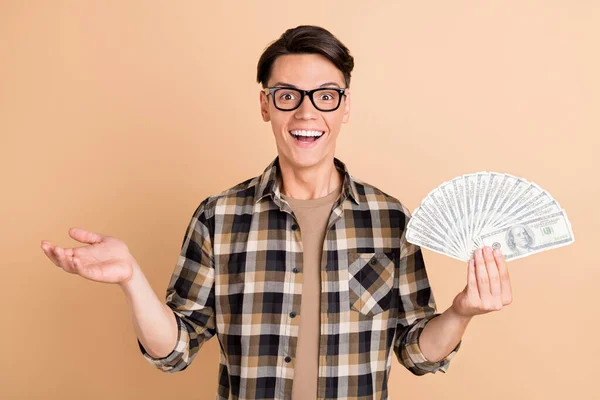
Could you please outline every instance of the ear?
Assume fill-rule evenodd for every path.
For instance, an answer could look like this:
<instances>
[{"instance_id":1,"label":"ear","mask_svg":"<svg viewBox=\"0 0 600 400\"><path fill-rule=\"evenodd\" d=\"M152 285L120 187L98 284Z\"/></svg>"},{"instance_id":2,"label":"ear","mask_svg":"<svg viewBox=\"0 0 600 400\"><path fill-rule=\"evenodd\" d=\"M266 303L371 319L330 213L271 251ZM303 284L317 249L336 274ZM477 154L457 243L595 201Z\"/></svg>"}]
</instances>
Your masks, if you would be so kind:
<instances>
[{"instance_id":1,"label":"ear","mask_svg":"<svg viewBox=\"0 0 600 400\"><path fill-rule=\"evenodd\" d=\"M261 113L263 121L267 122L270 121L268 98L263 91L260 91L260 103Z\"/></svg>"},{"instance_id":2,"label":"ear","mask_svg":"<svg viewBox=\"0 0 600 400\"><path fill-rule=\"evenodd\" d=\"M350 89L348 88L345 92L346 96L343 100L344 104L343 106L344 108L344 112L343 116L342 123L347 123L349 119L350 113L350 108L351 98Z\"/></svg>"}]
</instances>

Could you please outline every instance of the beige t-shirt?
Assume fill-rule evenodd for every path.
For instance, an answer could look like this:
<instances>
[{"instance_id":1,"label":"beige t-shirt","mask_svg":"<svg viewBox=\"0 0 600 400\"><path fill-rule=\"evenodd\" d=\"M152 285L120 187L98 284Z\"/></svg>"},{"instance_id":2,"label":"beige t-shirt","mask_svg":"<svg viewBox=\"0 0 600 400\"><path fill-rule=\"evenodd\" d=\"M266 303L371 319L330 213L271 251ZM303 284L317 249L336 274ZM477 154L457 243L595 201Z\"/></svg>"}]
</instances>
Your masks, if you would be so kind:
<instances>
[{"instance_id":1,"label":"beige t-shirt","mask_svg":"<svg viewBox=\"0 0 600 400\"><path fill-rule=\"evenodd\" d=\"M341 193L341 187L324 197L307 200L292 199L282 194L294 212L299 225L302 239L304 256L302 294L301 300L299 333L296 354L294 377L292 388L292 400L310 400L317 399L317 390L320 326L320 313L321 281L320 277L321 259L328 220L334 203Z\"/></svg>"}]
</instances>

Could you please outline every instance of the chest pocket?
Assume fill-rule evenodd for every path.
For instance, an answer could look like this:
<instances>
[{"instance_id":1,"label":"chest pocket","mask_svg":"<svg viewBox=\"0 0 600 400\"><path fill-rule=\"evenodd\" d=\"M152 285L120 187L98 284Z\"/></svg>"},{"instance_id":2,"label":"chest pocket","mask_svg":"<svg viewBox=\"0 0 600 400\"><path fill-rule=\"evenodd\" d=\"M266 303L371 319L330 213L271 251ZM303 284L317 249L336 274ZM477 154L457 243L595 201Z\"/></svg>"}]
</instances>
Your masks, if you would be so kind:
<instances>
[{"instance_id":1,"label":"chest pocket","mask_svg":"<svg viewBox=\"0 0 600 400\"><path fill-rule=\"evenodd\" d=\"M350 308L363 314L368 316L372 316L383 312L389 309L393 291L394 269L395 269L393 253L364 253L348 252L349 262L349 290Z\"/></svg>"}]
</instances>

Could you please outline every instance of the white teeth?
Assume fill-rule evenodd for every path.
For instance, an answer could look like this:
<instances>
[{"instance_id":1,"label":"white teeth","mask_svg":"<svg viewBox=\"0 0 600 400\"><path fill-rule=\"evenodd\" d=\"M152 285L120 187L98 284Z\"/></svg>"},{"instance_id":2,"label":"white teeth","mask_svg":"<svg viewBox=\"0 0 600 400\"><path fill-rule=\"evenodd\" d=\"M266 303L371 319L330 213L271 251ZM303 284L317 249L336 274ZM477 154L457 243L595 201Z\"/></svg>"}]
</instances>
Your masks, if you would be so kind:
<instances>
[{"instance_id":1,"label":"white teeth","mask_svg":"<svg viewBox=\"0 0 600 400\"><path fill-rule=\"evenodd\" d=\"M320 131L306 130L293 130L289 132L296 136L315 137L319 137L325 132Z\"/></svg>"}]
</instances>

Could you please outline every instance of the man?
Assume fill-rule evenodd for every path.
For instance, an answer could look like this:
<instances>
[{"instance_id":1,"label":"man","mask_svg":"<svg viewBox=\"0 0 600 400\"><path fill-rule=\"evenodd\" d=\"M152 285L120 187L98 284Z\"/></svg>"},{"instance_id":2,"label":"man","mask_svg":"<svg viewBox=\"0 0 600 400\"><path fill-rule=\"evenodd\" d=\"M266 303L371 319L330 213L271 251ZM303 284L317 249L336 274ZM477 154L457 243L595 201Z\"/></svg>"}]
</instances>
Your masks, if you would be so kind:
<instances>
[{"instance_id":1,"label":"man","mask_svg":"<svg viewBox=\"0 0 600 400\"><path fill-rule=\"evenodd\" d=\"M446 371L472 316L499 309L511 301L510 281L502 255L478 251L468 267L468 283L445 312L437 315L420 248L407 242L404 235L410 212L395 198L351 175L343 162L334 157L336 140L342 124L349 120L351 97L349 88L353 59L346 47L324 28L301 26L287 31L266 49L258 62L257 81L262 84L260 107L263 120L270 122L279 154L262 174L202 201L194 213L184 237L180 255L167 290L166 305L159 301L123 242L111 237L72 228L69 233L75 239L92 245L68 250L42 242L45 253L66 270L97 281L119 283L130 304L140 349L147 360L164 372L182 371L190 364L206 341L217 335L221 349L217 399L387 399L390 368L394 353L401 364L417 375Z\"/></svg>"},{"instance_id":2,"label":"man","mask_svg":"<svg viewBox=\"0 0 600 400\"><path fill-rule=\"evenodd\" d=\"M533 235L530 235L528 231L526 226L522 225L516 225L510 229L507 233L507 238L506 242L508 246L513 253L517 255L521 255L529 252L532 250L533 242Z\"/></svg>"}]
</instances>

